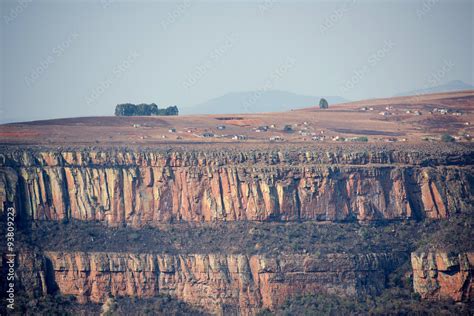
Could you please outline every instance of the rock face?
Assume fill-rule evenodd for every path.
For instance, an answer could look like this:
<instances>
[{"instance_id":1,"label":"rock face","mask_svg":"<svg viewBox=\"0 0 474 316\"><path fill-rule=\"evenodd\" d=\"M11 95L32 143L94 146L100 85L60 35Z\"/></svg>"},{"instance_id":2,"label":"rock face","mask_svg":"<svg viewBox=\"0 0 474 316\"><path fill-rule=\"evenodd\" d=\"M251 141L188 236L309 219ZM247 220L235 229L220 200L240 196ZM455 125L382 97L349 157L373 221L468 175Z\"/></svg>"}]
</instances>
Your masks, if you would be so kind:
<instances>
[{"instance_id":1,"label":"rock face","mask_svg":"<svg viewBox=\"0 0 474 316\"><path fill-rule=\"evenodd\" d=\"M452 299L456 301L472 301L474 298L473 273L474 269L474 253L470 252L453 255L441 252L431 252L429 253L412 253L411 260L413 272L414 290L418 293L425 299L439 300L440 299Z\"/></svg>"},{"instance_id":2,"label":"rock face","mask_svg":"<svg viewBox=\"0 0 474 316\"><path fill-rule=\"evenodd\" d=\"M111 226L129 225L137 228L179 221L198 223L234 221L297 221L302 220L325 221L370 221L431 218L444 219L455 213L471 213L474 203L474 150L437 154L413 151L371 149L362 151L257 151L122 151L118 150L86 151L10 150L0 154L0 205L14 204L19 214L18 221L65 220L98 221ZM387 275L409 259L407 253L333 254L297 254L261 255L213 253L179 254L145 253L101 252L101 245L93 245L91 252L49 251L17 254L17 275L20 288L33 297L56 292L76 296L80 302L104 302L109 295L145 298L164 293L215 314L233 314L252 315L263 308L274 308L293 295L324 292L344 296L378 294L385 288ZM443 253L413 254L411 258L415 290L425 299L452 298L457 301L473 300L472 275L474 254L466 253L453 257Z\"/></svg>"},{"instance_id":3,"label":"rock face","mask_svg":"<svg viewBox=\"0 0 474 316\"><path fill-rule=\"evenodd\" d=\"M324 292L347 296L355 296L359 294L377 294L385 287L386 275L397 267L407 256L402 254L371 254L359 255L339 254L317 255L281 255L277 257L215 254L177 255L88 252L44 252L44 260L47 264L38 267L37 276L46 273L50 276L49 288L56 288L63 294L76 296L80 302L104 302L110 294L114 296L132 296L140 298L152 297L158 294L167 294L216 314L225 314L231 311L244 315L252 315L262 308L272 308L282 303L289 297L300 294ZM19 263L31 267L34 256L24 255ZM44 283L35 283L38 290L47 290Z\"/></svg>"},{"instance_id":4,"label":"rock face","mask_svg":"<svg viewBox=\"0 0 474 316\"><path fill-rule=\"evenodd\" d=\"M36 252L26 250L16 254L14 259L15 265L15 291L22 290L24 294L31 298L35 298L43 296L53 289L48 283L47 264L47 260L43 255ZM5 293L8 283L6 278L7 274L9 258L4 255L1 256L0 267L2 283L0 286L2 293Z\"/></svg>"},{"instance_id":5,"label":"rock face","mask_svg":"<svg viewBox=\"0 0 474 316\"><path fill-rule=\"evenodd\" d=\"M241 153L163 152L90 151L86 152L17 151L6 153L0 160L0 203L7 201L15 203L20 211L20 217L36 220L53 220L72 219L101 221L111 225L129 225L139 227L173 221L199 222L249 220L257 221L278 220L364 221L415 218L447 218L451 213L463 212L472 208L474 175L471 154L435 157L415 152L383 151L346 153L334 152L264 152L252 151Z\"/></svg>"}]
</instances>

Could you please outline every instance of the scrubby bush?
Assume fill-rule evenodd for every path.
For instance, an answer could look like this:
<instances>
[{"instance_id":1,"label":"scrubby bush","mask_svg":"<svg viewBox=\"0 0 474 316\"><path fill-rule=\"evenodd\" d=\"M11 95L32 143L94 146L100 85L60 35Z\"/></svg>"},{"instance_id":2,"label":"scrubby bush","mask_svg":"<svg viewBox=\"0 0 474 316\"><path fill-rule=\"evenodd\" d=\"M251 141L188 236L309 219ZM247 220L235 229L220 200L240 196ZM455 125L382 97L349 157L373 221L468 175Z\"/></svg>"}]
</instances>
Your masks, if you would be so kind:
<instances>
[{"instance_id":1,"label":"scrubby bush","mask_svg":"<svg viewBox=\"0 0 474 316\"><path fill-rule=\"evenodd\" d=\"M388 288L379 296L360 295L356 297L341 297L324 293L320 293L295 297L287 299L283 304L277 307L272 311L265 309L261 310L257 315L261 316L280 315L369 315L469 315L468 311L469 307L465 304L455 304L450 301L438 301L432 302L420 300L419 296L415 294L409 289L397 288Z\"/></svg>"},{"instance_id":2,"label":"scrubby bush","mask_svg":"<svg viewBox=\"0 0 474 316\"><path fill-rule=\"evenodd\" d=\"M361 136L354 139L354 140L358 142L368 142L368 137L364 136Z\"/></svg>"},{"instance_id":3,"label":"scrubby bush","mask_svg":"<svg viewBox=\"0 0 474 316\"><path fill-rule=\"evenodd\" d=\"M441 140L444 142L453 142L455 141L454 137L450 136L452 135L447 134L443 134L441 137Z\"/></svg>"},{"instance_id":4,"label":"scrubby bush","mask_svg":"<svg viewBox=\"0 0 474 316\"><path fill-rule=\"evenodd\" d=\"M293 132L293 128L292 126L288 124L289 125L285 125L283 129L283 131L289 133Z\"/></svg>"},{"instance_id":5,"label":"scrubby bush","mask_svg":"<svg viewBox=\"0 0 474 316\"><path fill-rule=\"evenodd\" d=\"M294 297L289 299L282 305L277 308L273 313L266 309L257 314L258 316L277 315L359 315L365 310L355 299L346 299L332 295L321 293L316 295L307 295Z\"/></svg>"}]
</instances>

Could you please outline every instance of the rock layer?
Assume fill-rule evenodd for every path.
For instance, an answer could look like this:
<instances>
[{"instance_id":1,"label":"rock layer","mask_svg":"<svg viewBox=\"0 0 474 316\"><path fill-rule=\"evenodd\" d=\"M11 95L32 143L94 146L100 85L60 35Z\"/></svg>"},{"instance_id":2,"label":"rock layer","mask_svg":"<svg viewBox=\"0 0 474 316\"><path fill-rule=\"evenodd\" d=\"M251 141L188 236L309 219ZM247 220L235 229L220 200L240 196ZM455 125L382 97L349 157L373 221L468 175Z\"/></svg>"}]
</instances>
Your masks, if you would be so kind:
<instances>
[{"instance_id":1,"label":"rock layer","mask_svg":"<svg viewBox=\"0 0 474 316\"><path fill-rule=\"evenodd\" d=\"M311 220L334 221L358 220L362 221L416 218L446 218L451 214L472 209L474 174L469 155L433 157L418 153L390 152L323 153L317 152L290 153L280 152L213 153L149 152L122 152L118 151L88 152L34 152L21 151L4 154L0 169L0 202L10 201L16 204L21 217L36 220L55 220L70 219L103 221L111 225L124 225L141 226L173 221L187 221L196 222L250 220Z\"/></svg>"},{"instance_id":2,"label":"rock layer","mask_svg":"<svg viewBox=\"0 0 474 316\"><path fill-rule=\"evenodd\" d=\"M470 252L456 255L450 254L443 252L430 252L428 253L412 253L411 258L413 273L414 287L414 291L420 294L422 298L435 300L444 299L452 299L456 301L472 301L474 297L473 275L474 269L474 253Z\"/></svg>"},{"instance_id":3,"label":"rock layer","mask_svg":"<svg viewBox=\"0 0 474 316\"><path fill-rule=\"evenodd\" d=\"M16 150L0 154L0 205L15 204L20 220L64 220L99 221L112 226L127 225L138 227L181 221L195 222L228 221L291 221L304 220L327 221L370 221L431 218L438 219L473 210L474 174L472 150L439 154L411 151L370 150L353 152L331 151L243 151L239 152L197 151L76 151ZM176 255L149 253L48 251L41 254L20 253L17 257L19 285L27 292L37 296L58 291L63 294L76 296L81 302L104 302L108 296L132 296L144 298L167 294L216 314L227 314L234 311L244 315L251 315L263 308L274 308L293 295L324 292L345 296L380 293L385 287L387 275L409 258L405 253L351 254L300 254L286 255L186 254ZM415 290L425 299L451 298L457 301L473 300L472 280L473 253L453 257L443 253L415 254L411 257ZM86 249L101 250L100 246Z\"/></svg>"},{"instance_id":4,"label":"rock layer","mask_svg":"<svg viewBox=\"0 0 474 316\"><path fill-rule=\"evenodd\" d=\"M394 269L407 257L403 254L373 254L357 255L339 254L317 255L281 255L277 257L215 254L175 255L90 252L44 252L44 260L48 263L39 267L36 276L49 274L49 290L56 288L63 294L76 296L80 302L104 302L108 296L131 296L141 298L152 297L159 294L167 294L216 314L226 314L231 311L244 315L253 315L262 308L273 308L281 304L289 297L300 294L324 292L347 296L355 296L359 294L378 294L385 286L387 274ZM19 265L33 266L31 261L35 256L22 256ZM46 282L36 283L39 290L46 291Z\"/></svg>"}]
</instances>

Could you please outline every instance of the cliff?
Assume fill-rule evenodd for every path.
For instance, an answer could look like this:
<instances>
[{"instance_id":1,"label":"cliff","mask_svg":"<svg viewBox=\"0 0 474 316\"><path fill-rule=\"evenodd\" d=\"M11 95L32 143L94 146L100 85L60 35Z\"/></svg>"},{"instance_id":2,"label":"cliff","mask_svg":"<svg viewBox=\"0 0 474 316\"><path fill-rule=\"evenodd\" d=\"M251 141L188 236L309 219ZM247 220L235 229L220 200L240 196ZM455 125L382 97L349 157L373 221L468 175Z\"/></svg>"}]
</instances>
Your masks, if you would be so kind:
<instances>
[{"instance_id":1,"label":"cliff","mask_svg":"<svg viewBox=\"0 0 474 316\"><path fill-rule=\"evenodd\" d=\"M470 244L471 226L464 218L472 219L474 183L473 150L465 146L451 148L449 144L445 150L421 151L400 148L390 149L369 146L360 150L324 148L310 150L277 148L269 149L224 150L164 149L155 150L99 149L76 150L8 148L0 156L0 205L13 204L18 212L17 282L23 294L34 297L57 293L75 296L80 303L103 303L110 296L144 299L167 295L213 314L230 314L253 315L263 309L275 310L289 298L299 295L325 293L352 299L377 296L387 289L389 273L402 268L420 239L432 244L434 249L449 245L464 245L458 257L435 251L412 254L413 288L425 300L472 301L472 271L473 261ZM429 239L440 223L451 223L455 238L442 239L454 235L442 229L438 244ZM26 252L21 245L34 246L35 252ZM463 224L463 236L455 235ZM449 221L422 221L449 218Z\"/></svg>"},{"instance_id":2,"label":"cliff","mask_svg":"<svg viewBox=\"0 0 474 316\"><path fill-rule=\"evenodd\" d=\"M22 219L45 220L75 219L100 221L112 225L128 224L137 227L175 221L205 222L250 220L255 221L278 220L286 221L303 220L336 221L358 220L362 221L431 218L447 218L451 214L469 211L473 204L473 183L472 152L434 155L409 151L361 151L357 152L317 151L294 152L286 151L209 152L151 151L20 151L7 151L0 161L0 204L7 201L15 203Z\"/></svg>"},{"instance_id":3,"label":"cliff","mask_svg":"<svg viewBox=\"0 0 474 316\"><path fill-rule=\"evenodd\" d=\"M435 300L446 299L452 299L456 301L472 301L474 297L473 275L474 267L474 253L470 252L466 253L461 253L456 255L443 252L431 252L427 253L412 253L411 257L411 261L413 272L414 290L418 293L425 299Z\"/></svg>"},{"instance_id":4,"label":"cliff","mask_svg":"<svg viewBox=\"0 0 474 316\"><path fill-rule=\"evenodd\" d=\"M163 296L169 296L208 313L216 315L254 315L263 309L275 310L289 299L305 295L334 295L351 300L377 296L385 291L391 273L400 268L408 257L405 253L378 253L356 254L337 253L329 254L281 254L276 256L233 254L185 254L181 255L115 252L45 251L41 253L29 251L18 253L16 260L18 288L32 299L48 294L73 295L81 304L89 302L102 304L111 296L116 298L127 297L141 300ZM413 272L414 291L420 294L422 299L433 301L452 299L457 302L473 302L473 253L448 254L443 252L420 253L414 252L411 256L411 268Z\"/></svg>"},{"instance_id":5,"label":"cliff","mask_svg":"<svg viewBox=\"0 0 474 316\"><path fill-rule=\"evenodd\" d=\"M39 260L30 253L18 257L20 266L30 267L29 273L23 274L23 283L30 282L36 286L36 291L51 292L53 288L58 289L62 294L75 296L81 302L104 302L109 295L142 298L152 297L161 294L168 294L192 305L197 306L213 314L224 314L231 311L244 315L252 315L263 308L273 308L281 304L289 297L301 294L328 293L351 297L366 294L378 294L385 287L386 276L400 264L405 256L398 254L371 254L359 255L339 254L317 255L281 255L277 257L238 255L212 254L179 255L90 252L44 252L43 260L46 264L31 266ZM50 275L48 282L36 282L41 275Z\"/></svg>"}]
</instances>

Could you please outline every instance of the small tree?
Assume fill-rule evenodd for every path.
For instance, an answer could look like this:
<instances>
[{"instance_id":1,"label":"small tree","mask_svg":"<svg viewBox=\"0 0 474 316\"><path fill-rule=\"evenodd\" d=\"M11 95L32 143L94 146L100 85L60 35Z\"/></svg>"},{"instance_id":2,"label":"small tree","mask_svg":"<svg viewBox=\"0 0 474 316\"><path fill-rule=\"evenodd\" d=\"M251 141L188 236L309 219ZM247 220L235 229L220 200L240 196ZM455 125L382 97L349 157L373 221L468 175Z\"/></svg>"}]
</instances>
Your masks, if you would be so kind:
<instances>
[{"instance_id":1,"label":"small tree","mask_svg":"<svg viewBox=\"0 0 474 316\"><path fill-rule=\"evenodd\" d=\"M320 109L327 109L329 105L328 104L327 100L325 98L321 98L319 102L319 105Z\"/></svg>"},{"instance_id":2,"label":"small tree","mask_svg":"<svg viewBox=\"0 0 474 316\"><path fill-rule=\"evenodd\" d=\"M441 137L441 140L444 142L453 142L455 141L454 137L450 136L452 135L447 134L443 134Z\"/></svg>"},{"instance_id":3,"label":"small tree","mask_svg":"<svg viewBox=\"0 0 474 316\"><path fill-rule=\"evenodd\" d=\"M289 133L293 132L293 129L291 125L285 125L283 129L283 131Z\"/></svg>"}]
</instances>

